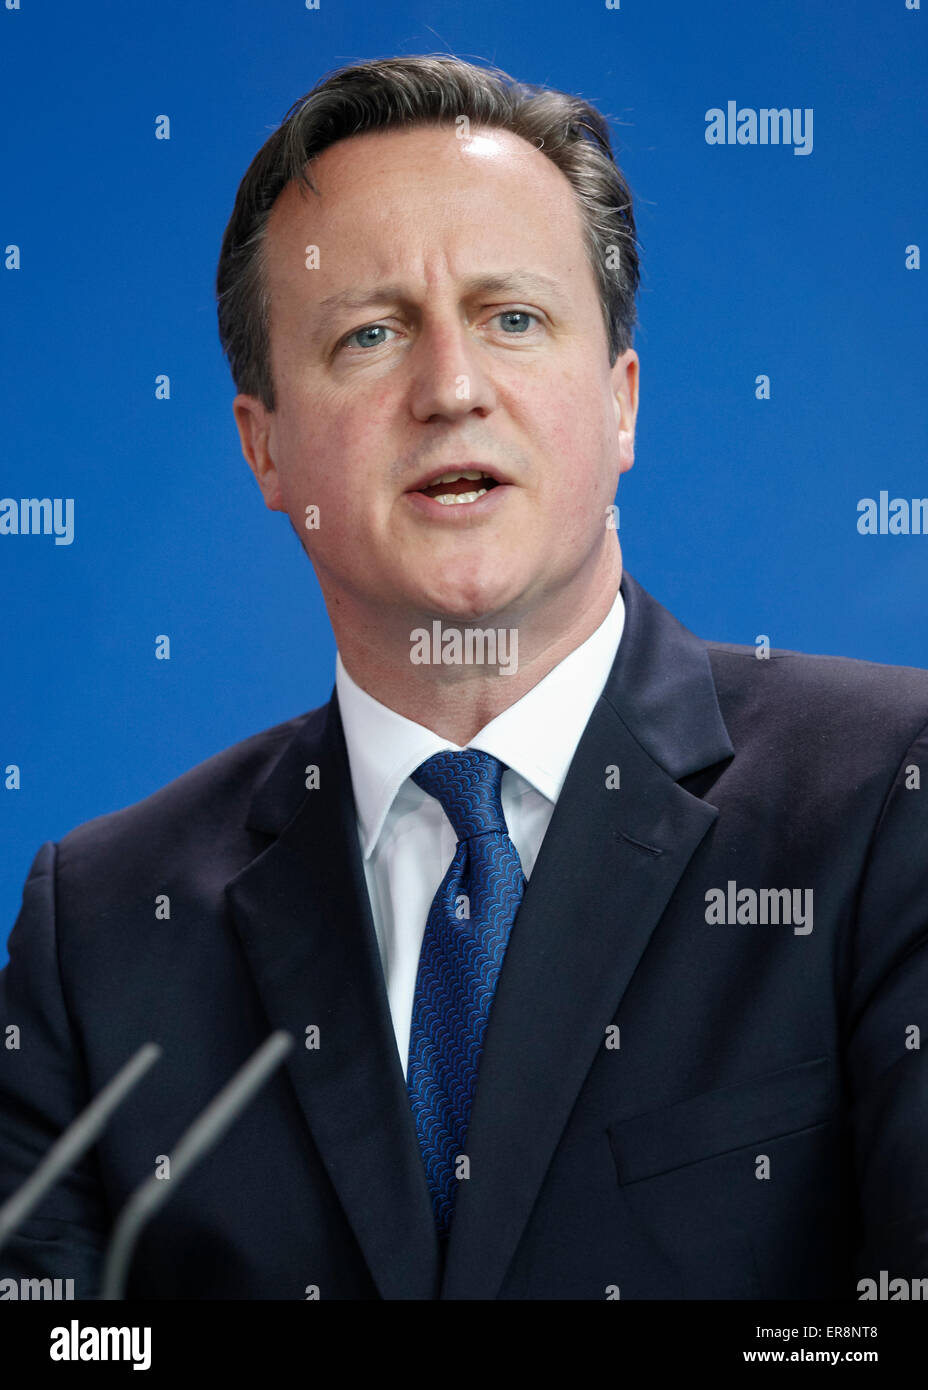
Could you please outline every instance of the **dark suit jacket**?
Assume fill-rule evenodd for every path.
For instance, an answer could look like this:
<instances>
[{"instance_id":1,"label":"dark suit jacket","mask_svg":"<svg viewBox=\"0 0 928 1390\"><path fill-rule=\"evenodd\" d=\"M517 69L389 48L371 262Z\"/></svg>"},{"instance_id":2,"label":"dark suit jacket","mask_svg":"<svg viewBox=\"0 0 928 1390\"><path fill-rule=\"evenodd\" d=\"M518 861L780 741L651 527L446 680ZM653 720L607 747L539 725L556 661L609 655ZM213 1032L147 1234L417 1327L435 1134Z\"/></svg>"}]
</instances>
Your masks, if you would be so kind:
<instances>
[{"instance_id":1,"label":"dark suit jacket","mask_svg":"<svg viewBox=\"0 0 928 1390\"><path fill-rule=\"evenodd\" d=\"M93 820L39 851L27 882L0 994L0 1028L20 1026L20 1050L0 1049L0 1196L23 1180L68 1121L145 1040L158 1040L165 1053L116 1115L89 1159L53 1192L0 1257L0 1275L76 1277L78 1298L96 1293L106 1232L127 1195L273 1028L289 1029L298 1044L249 1109L144 1232L131 1270L130 1297L303 1299L310 1285L325 1299L520 1299L856 1297L859 1276L928 1276L928 672L838 659L702 642L625 574L626 629L614 665L577 749L514 926L485 1041L467 1146L472 1176L461 1183L446 1259L440 1254L367 900L337 700L225 750L135 806ZM787 923L707 922L707 892L742 888L813 890L812 932ZM159 894L170 895L170 921L155 920ZM305 789L307 766L320 767L320 789ZM319 1049L302 1045L309 1025L320 1027Z\"/></svg>"}]
</instances>

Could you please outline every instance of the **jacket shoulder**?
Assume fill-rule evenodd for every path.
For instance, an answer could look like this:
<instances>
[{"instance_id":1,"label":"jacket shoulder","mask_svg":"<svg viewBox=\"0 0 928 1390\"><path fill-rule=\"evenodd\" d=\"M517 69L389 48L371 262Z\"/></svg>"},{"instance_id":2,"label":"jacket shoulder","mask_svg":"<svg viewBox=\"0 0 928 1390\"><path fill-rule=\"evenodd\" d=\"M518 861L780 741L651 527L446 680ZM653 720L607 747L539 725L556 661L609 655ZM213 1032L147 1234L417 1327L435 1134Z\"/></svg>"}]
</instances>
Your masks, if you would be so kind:
<instances>
[{"instance_id":1,"label":"jacket shoulder","mask_svg":"<svg viewBox=\"0 0 928 1390\"><path fill-rule=\"evenodd\" d=\"M217 752L135 803L86 821L65 834L58 843L59 861L80 861L90 851L112 853L121 846L169 842L173 837L198 833L202 829L217 830L221 825L242 824L255 791L270 773L285 749L298 736L310 737L323 727L328 707L324 705L252 735Z\"/></svg>"},{"instance_id":2,"label":"jacket shoulder","mask_svg":"<svg viewBox=\"0 0 928 1390\"><path fill-rule=\"evenodd\" d=\"M774 723L797 732L853 732L858 736L870 735L876 743L901 745L901 753L928 723L928 669L892 665L860 659L772 648L761 658L753 646L714 642L705 642L723 715L729 712L770 725Z\"/></svg>"}]
</instances>

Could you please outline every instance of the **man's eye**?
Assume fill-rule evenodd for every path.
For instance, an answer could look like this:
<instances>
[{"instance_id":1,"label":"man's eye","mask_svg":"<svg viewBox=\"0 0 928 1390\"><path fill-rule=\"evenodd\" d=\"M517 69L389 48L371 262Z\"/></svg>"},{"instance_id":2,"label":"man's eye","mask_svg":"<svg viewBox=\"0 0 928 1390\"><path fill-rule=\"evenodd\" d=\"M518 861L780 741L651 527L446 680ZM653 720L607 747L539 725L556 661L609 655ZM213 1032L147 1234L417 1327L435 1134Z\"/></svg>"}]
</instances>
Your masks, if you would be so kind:
<instances>
[{"instance_id":1,"label":"man's eye","mask_svg":"<svg viewBox=\"0 0 928 1390\"><path fill-rule=\"evenodd\" d=\"M383 338L372 338L371 335L391 333L395 331L383 325L369 325L355 331L347 336L343 341L342 346L349 346L354 340L358 340L355 345L364 348L380 346L387 339Z\"/></svg>"},{"instance_id":2,"label":"man's eye","mask_svg":"<svg viewBox=\"0 0 928 1390\"><path fill-rule=\"evenodd\" d=\"M515 334L524 333L529 326L528 320L538 321L538 316L527 311L504 311L494 316L503 322L505 332Z\"/></svg>"}]
</instances>

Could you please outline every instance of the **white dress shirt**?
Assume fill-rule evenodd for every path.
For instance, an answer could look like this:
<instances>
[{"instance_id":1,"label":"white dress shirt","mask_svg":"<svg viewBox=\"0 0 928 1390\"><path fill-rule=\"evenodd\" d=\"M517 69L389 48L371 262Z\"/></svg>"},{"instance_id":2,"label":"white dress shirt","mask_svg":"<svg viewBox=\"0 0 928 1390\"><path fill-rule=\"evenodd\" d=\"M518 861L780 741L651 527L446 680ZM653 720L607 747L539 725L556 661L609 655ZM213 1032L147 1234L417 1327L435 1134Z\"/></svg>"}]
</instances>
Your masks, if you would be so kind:
<instances>
[{"instance_id":1,"label":"white dress shirt","mask_svg":"<svg viewBox=\"0 0 928 1390\"><path fill-rule=\"evenodd\" d=\"M389 708L358 687L336 653L336 689L348 753L362 857L398 1050L406 1074L412 1011L419 954L431 903L458 846L455 832L439 801L412 782L410 774L435 753L460 747ZM612 607L599 627L520 699L483 727L467 746L487 752L506 764L500 796L509 834L519 854L525 876L529 879L574 753L613 664L624 626L624 603L618 590Z\"/></svg>"}]
</instances>

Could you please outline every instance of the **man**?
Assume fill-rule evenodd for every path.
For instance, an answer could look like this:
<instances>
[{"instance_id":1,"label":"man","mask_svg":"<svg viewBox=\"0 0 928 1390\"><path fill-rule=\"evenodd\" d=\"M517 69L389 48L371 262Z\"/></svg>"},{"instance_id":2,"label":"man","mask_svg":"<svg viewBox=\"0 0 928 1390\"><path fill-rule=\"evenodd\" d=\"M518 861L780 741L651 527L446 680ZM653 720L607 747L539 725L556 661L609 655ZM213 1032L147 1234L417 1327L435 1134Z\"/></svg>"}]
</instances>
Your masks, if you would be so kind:
<instances>
[{"instance_id":1,"label":"man","mask_svg":"<svg viewBox=\"0 0 928 1390\"><path fill-rule=\"evenodd\" d=\"M928 1019L928 814L917 784L928 762L928 673L700 641L623 572L613 507L619 476L632 465L639 364L631 346L638 268L631 201L598 113L572 97L517 88L501 75L447 58L402 58L342 69L296 106L249 167L225 236L218 278L221 332L239 390L233 406L244 452L269 507L287 513L318 575L339 651L331 702L221 753L137 805L91 822L38 852L11 941L0 1018L20 1031L0 1076L0 1194L16 1189L76 1112L144 1041L156 1039L165 1055L120 1108L92 1153L50 1195L0 1256L0 1274L71 1275L83 1297L99 1288L101 1253L116 1213L196 1115L274 1028L287 1029L298 1045L219 1145L182 1183L139 1241L128 1286L131 1297L514 1299L857 1297L860 1278L928 1275L928 1089L919 1041Z\"/></svg>"}]
</instances>

